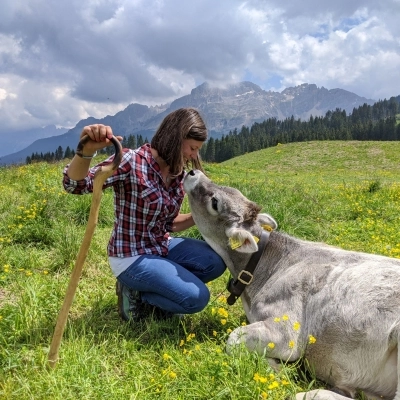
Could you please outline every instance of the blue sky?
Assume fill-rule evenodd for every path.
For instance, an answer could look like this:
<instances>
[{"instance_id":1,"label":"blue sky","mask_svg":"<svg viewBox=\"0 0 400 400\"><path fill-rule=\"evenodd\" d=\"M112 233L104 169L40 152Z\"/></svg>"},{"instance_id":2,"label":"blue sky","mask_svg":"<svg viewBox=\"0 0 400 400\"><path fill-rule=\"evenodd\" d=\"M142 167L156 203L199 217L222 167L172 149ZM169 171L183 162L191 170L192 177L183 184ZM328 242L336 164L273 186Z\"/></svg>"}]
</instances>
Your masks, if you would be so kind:
<instances>
[{"instance_id":1,"label":"blue sky","mask_svg":"<svg viewBox=\"0 0 400 400\"><path fill-rule=\"evenodd\" d=\"M341 88L371 99L379 100L400 94L400 0L373 1L323 0L283 1L279 0L190 0L1 0L0 8L0 136L15 131L49 125L72 127L81 119L89 116L100 117L118 112L133 102L149 105L164 104L189 93L195 87L204 82L220 86L248 79L267 90L278 91L304 83L313 83L328 89Z\"/></svg>"}]
</instances>

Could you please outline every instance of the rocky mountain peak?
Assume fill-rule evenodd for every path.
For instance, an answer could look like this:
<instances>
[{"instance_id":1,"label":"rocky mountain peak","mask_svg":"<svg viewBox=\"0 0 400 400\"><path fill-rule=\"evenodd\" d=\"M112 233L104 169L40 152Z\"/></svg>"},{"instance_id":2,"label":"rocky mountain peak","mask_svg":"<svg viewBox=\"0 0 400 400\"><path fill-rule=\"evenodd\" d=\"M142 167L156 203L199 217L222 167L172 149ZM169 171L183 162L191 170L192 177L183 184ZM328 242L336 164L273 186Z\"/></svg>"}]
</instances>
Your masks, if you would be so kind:
<instances>
[{"instance_id":1,"label":"rocky mountain peak","mask_svg":"<svg viewBox=\"0 0 400 400\"><path fill-rule=\"evenodd\" d=\"M25 149L1 158L0 164L24 162L26 158L35 152L42 153L56 151L57 146L75 148L82 126L92 123L103 123L111 126L116 134L123 136L135 135L139 134L150 139L165 116L172 111L182 107L193 107L199 109L203 116L211 136L218 137L236 129L240 130L243 125L249 127L256 122L260 122L270 118L284 119L292 117L306 120L311 116L324 116L326 112L340 108L350 114L353 109L366 103L372 105L375 101L358 96L353 93L340 89L333 89L329 90L323 87L319 88L314 84L305 83L294 87L287 88L281 92L265 91L252 82L246 81L222 87L215 87L206 82L193 89L190 94L179 98L168 104L150 107L136 103L128 105L125 109L112 116L107 116L101 119L96 119L92 117L79 121L76 126L62 135L38 140Z\"/></svg>"}]
</instances>

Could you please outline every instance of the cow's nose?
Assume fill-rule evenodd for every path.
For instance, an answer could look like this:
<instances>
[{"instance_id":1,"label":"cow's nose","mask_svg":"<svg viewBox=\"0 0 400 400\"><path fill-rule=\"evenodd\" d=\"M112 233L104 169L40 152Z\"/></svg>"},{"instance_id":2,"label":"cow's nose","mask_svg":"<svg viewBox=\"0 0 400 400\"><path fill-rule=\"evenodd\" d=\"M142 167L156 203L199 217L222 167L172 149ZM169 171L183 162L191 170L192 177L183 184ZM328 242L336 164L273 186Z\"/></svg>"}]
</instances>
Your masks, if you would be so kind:
<instances>
[{"instance_id":1,"label":"cow's nose","mask_svg":"<svg viewBox=\"0 0 400 400\"><path fill-rule=\"evenodd\" d=\"M192 171L189 171L189 175L194 176L195 174L194 170L190 170Z\"/></svg>"}]
</instances>

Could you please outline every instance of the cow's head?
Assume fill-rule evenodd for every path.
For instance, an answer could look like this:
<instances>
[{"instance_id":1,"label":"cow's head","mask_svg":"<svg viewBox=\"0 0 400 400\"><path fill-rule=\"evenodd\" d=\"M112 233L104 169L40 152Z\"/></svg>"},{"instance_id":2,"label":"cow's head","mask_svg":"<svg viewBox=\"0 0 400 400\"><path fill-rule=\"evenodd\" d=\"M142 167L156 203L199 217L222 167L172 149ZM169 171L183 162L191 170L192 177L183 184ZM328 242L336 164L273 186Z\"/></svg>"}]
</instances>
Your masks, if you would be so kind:
<instances>
[{"instance_id":1,"label":"cow's head","mask_svg":"<svg viewBox=\"0 0 400 400\"><path fill-rule=\"evenodd\" d=\"M184 181L184 189L187 194L193 218L200 232L209 245L223 258L226 264L230 267L232 255L232 251L242 253L252 253L258 250L257 243L263 229L272 230L277 229L277 223L269 214L260 213L261 207L248 199L238 190L230 187L218 186L209 179L200 171L195 170L188 173Z\"/></svg>"}]
</instances>

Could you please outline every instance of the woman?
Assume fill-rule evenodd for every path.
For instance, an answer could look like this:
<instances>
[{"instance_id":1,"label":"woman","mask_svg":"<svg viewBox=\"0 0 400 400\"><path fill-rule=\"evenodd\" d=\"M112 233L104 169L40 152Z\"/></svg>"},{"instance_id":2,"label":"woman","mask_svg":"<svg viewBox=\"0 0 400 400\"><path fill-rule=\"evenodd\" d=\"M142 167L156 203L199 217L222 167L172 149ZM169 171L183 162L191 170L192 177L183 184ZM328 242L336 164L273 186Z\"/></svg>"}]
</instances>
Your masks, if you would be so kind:
<instances>
[{"instance_id":1,"label":"woman","mask_svg":"<svg viewBox=\"0 0 400 400\"><path fill-rule=\"evenodd\" d=\"M116 289L117 293L119 314L123 320L139 320L150 313L161 318L176 314L191 314L202 310L209 301L209 291L205 284L221 275L225 269L223 261L204 241L188 238L171 237L169 232L179 232L195 225L191 214L181 214L180 209L184 196L183 187L184 169L191 162L193 168L202 169L199 157L199 152L207 137L206 127L198 111L192 108L181 108L166 116L149 144L145 144L136 150L124 149L121 164L111 177L106 180L103 188L112 187L114 192L115 222L108 246L109 262L113 273L117 279ZM81 136L89 135L90 139L84 147L81 154L76 154L64 171L64 187L69 193L80 194L92 192L94 175L99 166L110 163L113 156L89 170L90 161L98 150L110 145L113 133L111 127L97 124L84 127Z\"/></svg>"}]
</instances>

